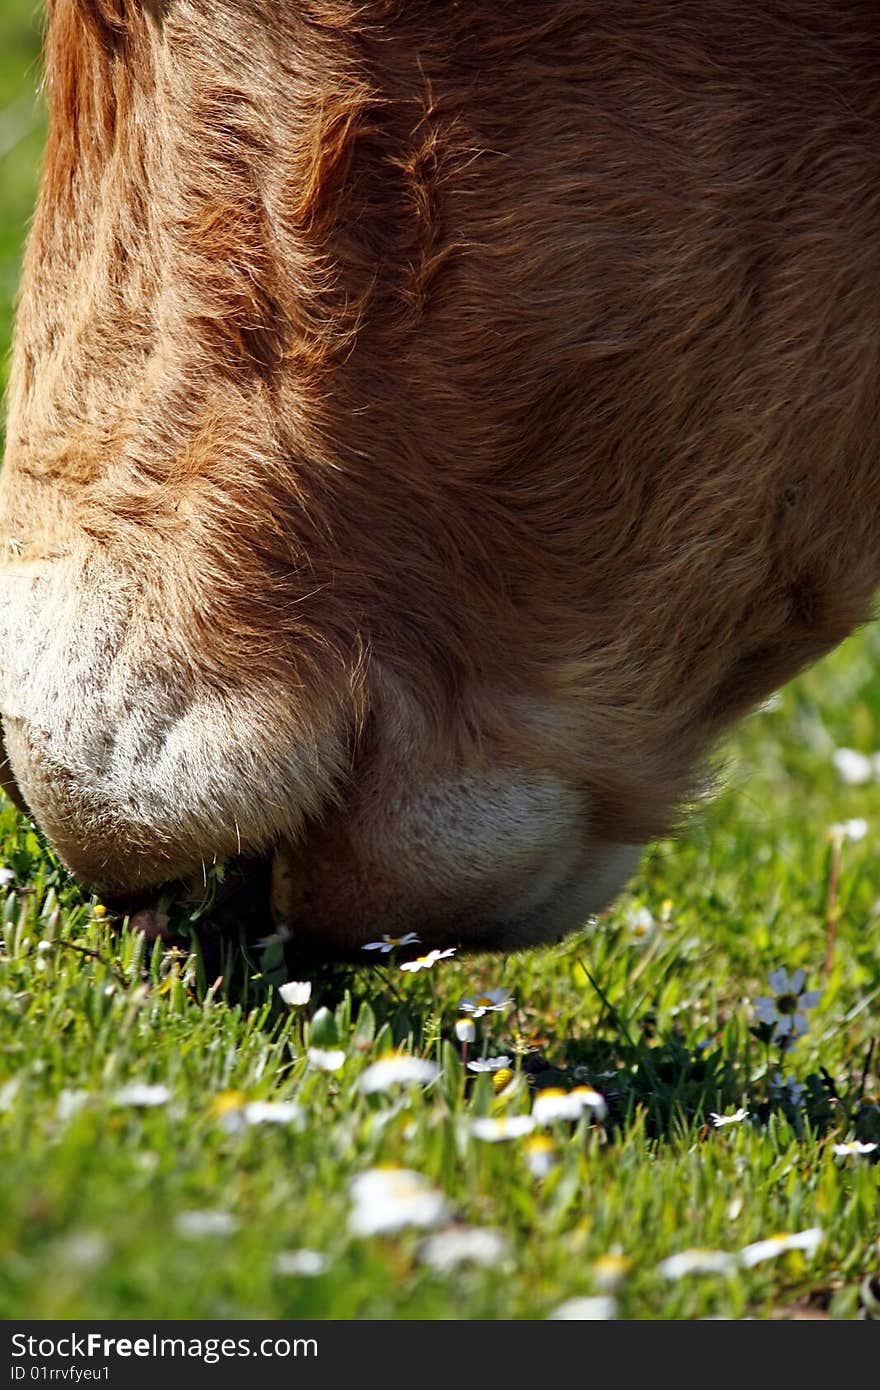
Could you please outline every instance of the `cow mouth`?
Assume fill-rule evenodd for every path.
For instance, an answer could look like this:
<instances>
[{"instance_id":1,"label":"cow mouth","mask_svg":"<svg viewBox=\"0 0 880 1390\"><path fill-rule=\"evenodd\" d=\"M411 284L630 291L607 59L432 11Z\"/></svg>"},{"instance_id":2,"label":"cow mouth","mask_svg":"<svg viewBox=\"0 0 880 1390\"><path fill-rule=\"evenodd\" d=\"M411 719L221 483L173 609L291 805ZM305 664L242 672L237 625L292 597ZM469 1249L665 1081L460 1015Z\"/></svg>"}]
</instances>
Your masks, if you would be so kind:
<instances>
[{"instance_id":1,"label":"cow mouth","mask_svg":"<svg viewBox=\"0 0 880 1390\"><path fill-rule=\"evenodd\" d=\"M171 948L192 949L195 937L208 973L219 967L230 949L242 948L249 954L276 943L283 946L287 963L298 970L323 965L364 963L363 955L296 928L302 901L300 890L291 872L291 856L272 852L261 857L241 855L168 884L125 894L103 894L101 899L114 926L128 925L151 942Z\"/></svg>"},{"instance_id":2,"label":"cow mouth","mask_svg":"<svg viewBox=\"0 0 880 1390\"><path fill-rule=\"evenodd\" d=\"M128 894L103 894L102 900L112 919L120 925L126 921L149 940L171 945L189 944L194 934L203 951L213 943L236 940L246 944L255 944L275 934L271 898L271 859L242 856L173 882Z\"/></svg>"}]
</instances>

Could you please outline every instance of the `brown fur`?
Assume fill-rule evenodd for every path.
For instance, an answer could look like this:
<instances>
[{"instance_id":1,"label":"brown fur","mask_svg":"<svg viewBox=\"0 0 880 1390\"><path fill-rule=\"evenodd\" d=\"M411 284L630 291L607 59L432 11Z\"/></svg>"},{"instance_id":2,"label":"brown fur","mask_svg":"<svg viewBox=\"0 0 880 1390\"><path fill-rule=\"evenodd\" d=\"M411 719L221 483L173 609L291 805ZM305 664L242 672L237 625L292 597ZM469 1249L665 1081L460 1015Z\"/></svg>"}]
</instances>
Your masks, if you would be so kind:
<instances>
[{"instance_id":1,"label":"brown fur","mask_svg":"<svg viewBox=\"0 0 880 1390\"><path fill-rule=\"evenodd\" d=\"M18 318L1 510L11 575L69 562L83 593L109 582L125 597L130 664L156 667L175 710L210 690L233 711L239 690L262 691L266 767L275 742L311 751L289 807L256 815L245 847L262 852L281 834L297 844L321 820L338 852L359 780L394 797L405 767L482 771L501 765L561 778L589 794L590 822L607 841L637 843L666 828L697 785L702 757L726 725L865 619L880 572L877 453L880 448L880 20L874 0L795 0L738 7L716 0L510 0L53 0L45 45L50 134ZM133 803L98 814L46 743L19 729L13 761L21 787L72 864L95 882L151 881L237 847L228 812L175 838L175 810L162 818ZM59 675L58 699L98 699L85 674L73 691ZM150 717L169 717L153 691Z\"/></svg>"}]
</instances>

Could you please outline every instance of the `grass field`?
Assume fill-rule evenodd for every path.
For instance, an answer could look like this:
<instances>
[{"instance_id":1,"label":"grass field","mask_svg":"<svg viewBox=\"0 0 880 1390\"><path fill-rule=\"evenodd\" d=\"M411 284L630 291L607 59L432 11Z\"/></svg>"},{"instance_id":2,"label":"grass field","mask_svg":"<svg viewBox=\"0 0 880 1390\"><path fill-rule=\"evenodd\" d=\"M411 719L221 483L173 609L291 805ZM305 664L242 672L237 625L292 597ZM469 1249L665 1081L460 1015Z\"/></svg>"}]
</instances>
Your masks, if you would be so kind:
<instances>
[{"instance_id":1,"label":"grass field","mask_svg":"<svg viewBox=\"0 0 880 1390\"><path fill-rule=\"evenodd\" d=\"M877 1317L880 1313L880 1119L877 1036L880 1031L880 777L865 763L859 785L841 776L836 749L880 749L880 634L871 626L749 719L719 755L720 790L678 840L653 844L625 897L563 946L506 958L444 959L419 972L402 971L394 952L357 970L315 975L308 1002L287 1004L278 993L287 973L280 946L231 952L221 979L206 979L199 955L148 949L139 936L112 930L100 904L81 895L29 823L7 803L0 805L0 1172L0 1318L419 1318L436 1319ZM34 94L37 46L32 0L5 0L0 29L0 344L5 354L22 237L34 194L42 131ZM822 993L787 1052L764 1004L778 969L805 973L775 986ZM496 990L498 1006L474 1019L469 1043L460 1000ZM506 1056L504 1070L471 1070L472 1062ZM392 1052L412 1060L370 1069Z\"/></svg>"}]
</instances>

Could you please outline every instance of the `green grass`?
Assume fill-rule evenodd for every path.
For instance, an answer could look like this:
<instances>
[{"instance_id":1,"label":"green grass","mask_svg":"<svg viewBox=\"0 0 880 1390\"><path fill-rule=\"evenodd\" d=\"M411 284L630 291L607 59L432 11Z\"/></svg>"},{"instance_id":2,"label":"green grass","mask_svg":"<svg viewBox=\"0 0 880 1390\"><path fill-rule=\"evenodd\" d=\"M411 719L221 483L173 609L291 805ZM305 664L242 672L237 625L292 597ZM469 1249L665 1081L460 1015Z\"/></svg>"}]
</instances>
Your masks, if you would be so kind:
<instances>
[{"instance_id":1,"label":"green grass","mask_svg":"<svg viewBox=\"0 0 880 1390\"><path fill-rule=\"evenodd\" d=\"M113 932L11 805L0 804L0 859L16 876L0 900L0 1318L544 1318L571 1297L613 1296L620 1318L789 1317L799 1309L844 1319L878 1313L879 1149L863 1158L835 1156L832 1145L848 1139L880 1140L878 1084L880 782L844 786L830 761L834 747L880 748L880 634L868 628L745 723L722 753L722 789L677 841L655 843L626 895L603 918L557 949L446 962L415 976L390 966L322 973L306 1006L288 1009L275 993L286 972L280 949L229 954L221 983L205 979L200 957L152 949L130 931ZM0 24L0 335L5 344L24 224L33 198L41 130L33 113L33 5L6 2ZM352 1178L380 1164L414 1169L445 1196L452 1222L501 1231L506 1251L489 1265L439 1271L421 1258L424 1230L363 1237L350 1227ZM530 1136L490 1144L472 1134L474 1117L528 1115L537 1089L588 1083L609 1105L605 1122L558 1122L544 1129L554 1166L541 1178L529 1169ZM824 991L807 1032L785 1058L754 1019L753 1000L768 993L767 974L780 965L807 971L807 988ZM825 1235L814 1256L793 1252L750 1267L736 1259L724 1273L665 1279L660 1262L689 1246L735 1253L770 1234L817 1228ZM496 986L510 993L512 1005L481 1020L469 1056L507 1052L515 1079L498 1095L490 1078L464 1071L455 1029L460 996ZM442 1070L432 1085L365 1095L358 1082L366 1067L394 1046L435 1061ZM828 974L829 826L854 816L868 820L867 836L842 846L836 895L837 932ZM283 1124L246 1125L242 1105L257 1100L296 1100L300 1117ZM168 1100L149 1109L118 1103L120 1088L137 1081L167 1087ZM278 1255L306 1248L325 1257L318 1275L279 1273ZM344 1050L343 1068L331 1075L308 1065L309 1039ZM226 1233L188 1234L182 1214L227 1213ZM629 913L645 905L659 925L646 941L633 940ZM794 1105L770 1085L776 1070L805 1088ZM716 1130L709 1115L743 1106L749 1118ZM8 149L2 133L34 121ZM609 1274L609 1253L625 1261Z\"/></svg>"},{"instance_id":2,"label":"green grass","mask_svg":"<svg viewBox=\"0 0 880 1390\"><path fill-rule=\"evenodd\" d=\"M17 288L21 251L35 196L44 134L43 106L38 96L41 7L33 0L4 0L0 22L0 389L5 389L10 335L10 307Z\"/></svg>"}]
</instances>

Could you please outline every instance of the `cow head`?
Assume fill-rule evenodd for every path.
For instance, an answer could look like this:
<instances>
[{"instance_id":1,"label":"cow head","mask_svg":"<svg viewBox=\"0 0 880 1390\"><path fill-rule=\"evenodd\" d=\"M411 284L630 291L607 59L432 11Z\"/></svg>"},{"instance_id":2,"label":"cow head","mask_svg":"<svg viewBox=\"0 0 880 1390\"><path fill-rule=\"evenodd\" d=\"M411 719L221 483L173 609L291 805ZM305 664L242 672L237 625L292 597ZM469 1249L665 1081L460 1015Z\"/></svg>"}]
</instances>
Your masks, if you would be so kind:
<instances>
[{"instance_id":1,"label":"cow head","mask_svg":"<svg viewBox=\"0 0 880 1390\"><path fill-rule=\"evenodd\" d=\"M0 702L8 756L6 776L75 874L107 895L148 890L230 856L275 856L276 909L301 936L349 952L379 930L415 927L427 943L517 947L570 931L621 887L646 839L668 828L699 787L701 762L722 728L865 618L880 569L878 491L878 26L868 10L800 29L703 0L676 8L559 3L497 7L326 0L268 6L255 0L52 0L45 48L50 135L19 305L0 507Z\"/></svg>"}]
</instances>

